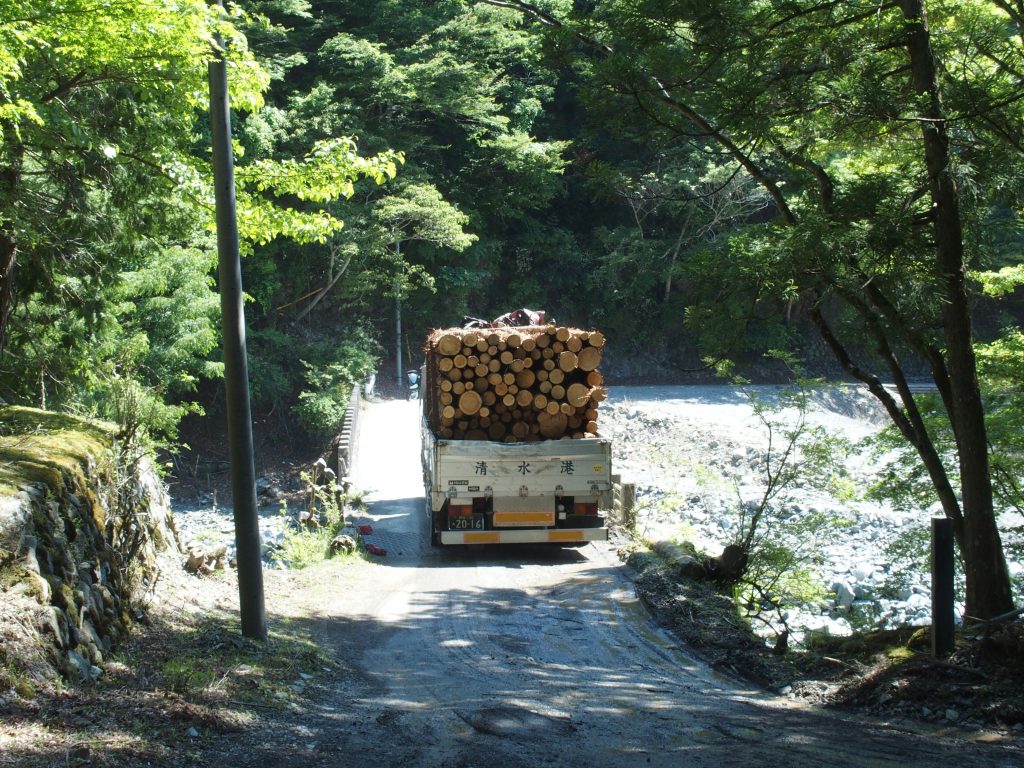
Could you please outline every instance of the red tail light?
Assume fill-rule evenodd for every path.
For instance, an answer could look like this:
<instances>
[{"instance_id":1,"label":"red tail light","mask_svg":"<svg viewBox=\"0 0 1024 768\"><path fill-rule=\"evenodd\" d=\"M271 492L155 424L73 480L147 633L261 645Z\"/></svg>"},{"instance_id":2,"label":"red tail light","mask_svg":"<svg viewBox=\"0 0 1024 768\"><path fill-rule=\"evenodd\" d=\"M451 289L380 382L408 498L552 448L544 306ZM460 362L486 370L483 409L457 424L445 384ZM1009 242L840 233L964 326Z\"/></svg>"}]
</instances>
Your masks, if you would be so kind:
<instances>
[{"instance_id":1,"label":"red tail light","mask_svg":"<svg viewBox=\"0 0 1024 768\"><path fill-rule=\"evenodd\" d=\"M598 515L598 507L597 503L574 503L574 513L577 515Z\"/></svg>"},{"instance_id":2,"label":"red tail light","mask_svg":"<svg viewBox=\"0 0 1024 768\"><path fill-rule=\"evenodd\" d=\"M473 511L472 500L468 500L464 503L456 503L453 499L449 503L448 517L454 517L471 516Z\"/></svg>"}]
</instances>

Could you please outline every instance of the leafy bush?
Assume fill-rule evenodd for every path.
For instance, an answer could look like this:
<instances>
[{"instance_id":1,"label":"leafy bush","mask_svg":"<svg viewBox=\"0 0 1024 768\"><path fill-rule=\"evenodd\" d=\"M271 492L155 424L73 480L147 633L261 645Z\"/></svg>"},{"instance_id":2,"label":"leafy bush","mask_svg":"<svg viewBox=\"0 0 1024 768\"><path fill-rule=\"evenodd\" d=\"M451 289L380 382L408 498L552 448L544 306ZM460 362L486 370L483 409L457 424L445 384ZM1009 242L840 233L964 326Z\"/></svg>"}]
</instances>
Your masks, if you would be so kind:
<instances>
[{"instance_id":1,"label":"leafy bush","mask_svg":"<svg viewBox=\"0 0 1024 768\"><path fill-rule=\"evenodd\" d=\"M301 360L305 373L305 388L299 395L293 410L301 426L311 437L318 438L330 437L338 432L344 418L352 388L376 368L379 359L372 352L372 342L365 334L356 334L330 350L327 360L320 356L311 362L305 359ZM323 353L322 347L310 351Z\"/></svg>"},{"instance_id":2,"label":"leafy bush","mask_svg":"<svg viewBox=\"0 0 1024 768\"><path fill-rule=\"evenodd\" d=\"M331 555L331 542L344 526L344 503L353 500L344 496L333 471L326 467L326 463L321 459L315 464L311 473L301 473L300 477L306 484L309 492L308 505L302 517L305 523L295 530L287 531L278 556L292 568L301 569L325 560ZM282 514L288 510L282 504Z\"/></svg>"},{"instance_id":3,"label":"leafy bush","mask_svg":"<svg viewBox=\"0 0 1024 768\"><path fill-rule=\"evenodd\" d=\"M736 484L737 497L731 508L737 520L732 543L742 555L739 566L721 576L750 621L757 620L780 634L787 630L785 607L823 600L828 593L811 567L823 541L845 522L823 513L794 514L787 509L788 494L799 482L848 497L853 493L844 465L851 446L821 428L809 425L807 419L810 398L817 381L797 377L793 386L780 390L774 398L764 398L751 391L744 391L767 436L767 448L759 457L764 488L759 499L745 499ZM707 469L700 469L698 477L702 487L721 487L726 481ZM796 420L785 414L787 410L796 411ZM742 387L746 382L735 380Z\"/></svg>"},{"instance_id":4,"label":"leafy bush","mask_svg":"<svg viewBox=\"0 0 1024 768\"><path fill-rule=\"evenodd\" d=\"M325 529L309 530L286 530L281 547L275 555L281 560L287 564L290 569L301 569L311 566L328 558L330 551L330 544L332 537Z\"/></svg>"},{"instance_id":5,"label":"leafy bush","mask_svg":"<svg viewBox=\"0 0 1024 768\"><path fill-rule=\"evenodd\" d=\"M313 437L327 437L338 432L343 422L352 386L341 382L321 391L305 391L299 394L298 402L293 409L301 427Z\"/></svg>"}]
</instances>

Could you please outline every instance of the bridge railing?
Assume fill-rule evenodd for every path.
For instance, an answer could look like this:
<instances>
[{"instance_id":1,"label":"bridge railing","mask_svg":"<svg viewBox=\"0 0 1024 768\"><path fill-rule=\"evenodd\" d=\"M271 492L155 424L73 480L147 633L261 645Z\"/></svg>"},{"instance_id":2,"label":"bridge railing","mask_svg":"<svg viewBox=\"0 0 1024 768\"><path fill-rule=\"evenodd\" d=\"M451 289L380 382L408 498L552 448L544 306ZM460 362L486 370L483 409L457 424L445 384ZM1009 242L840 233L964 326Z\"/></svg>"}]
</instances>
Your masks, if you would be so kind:
<instances>
[{"instance_id":1,"label":"bridge railing","mask_svg":"<svg viewBox=\"0 0 1024 768\"><path fill-rule=\"evenodd\" d=\"M363 386L359 385L353 387L347 408L341 431L335 441L334 460L339 485L347 492L355 482L354 471L355 457L358 441L358 431L361 408Z\"/></svg>"}]
</instances>

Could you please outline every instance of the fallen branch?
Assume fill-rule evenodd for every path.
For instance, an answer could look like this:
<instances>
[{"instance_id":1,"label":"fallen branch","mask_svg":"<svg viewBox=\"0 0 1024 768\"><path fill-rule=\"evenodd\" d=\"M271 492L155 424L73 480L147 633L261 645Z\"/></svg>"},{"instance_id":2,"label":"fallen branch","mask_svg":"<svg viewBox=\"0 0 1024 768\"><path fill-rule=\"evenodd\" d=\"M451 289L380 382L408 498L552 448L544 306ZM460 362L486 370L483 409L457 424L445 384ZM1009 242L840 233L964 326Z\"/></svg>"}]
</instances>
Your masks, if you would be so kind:
<instances>
[{"instance_id":1,"label":"fallen branch","mask_svg":"<svg viewBox=\"0 0 1024 768\"><path fill-rule=\"evenodd\" d=\"M969 616L965 616L965 621L970 621L982 626L987 627L1002 623L1021 617L1024 613L1024 606L989 619L983 619Z\"/></svg>"}]
</instances>

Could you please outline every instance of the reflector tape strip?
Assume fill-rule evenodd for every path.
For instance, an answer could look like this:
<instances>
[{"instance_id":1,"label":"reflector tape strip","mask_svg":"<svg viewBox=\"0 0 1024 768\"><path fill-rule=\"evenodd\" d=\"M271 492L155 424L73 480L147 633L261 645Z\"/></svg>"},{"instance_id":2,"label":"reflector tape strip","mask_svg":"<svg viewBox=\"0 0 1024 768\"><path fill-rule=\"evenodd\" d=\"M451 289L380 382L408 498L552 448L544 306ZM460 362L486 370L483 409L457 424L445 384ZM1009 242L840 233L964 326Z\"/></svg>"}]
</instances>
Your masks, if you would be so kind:
<instances>
[{"instance_id":1,"label":"reflector tape strip","mask_svg":"<svg viewBox=\"0 0 1024 768\"><path fill-rule=\"evenodd\" d=\"M555 512L493 512L493 526L551 526L555 524Z\"/></svg>"},{"instance_id":2,"label":"reflector tape strip","mask_svg":"<svg viewBox=\"0 0 1024 768\"><path fill-rule=\"evenodd\" d=\"M607 540L608 534L607 528L583 528L579 529L513 529L498 531L440 531L441 543L447 545L456 544L514 544L578 542Z\"/></svg>"},{"instance_id":3,"label":"reflector tape strip","mask_svg":"<svg viewBox=\"0 0 1024 768\"><path fill-rule=\"evenodd\" d=\"M499 543L500 539L500 533L496 532L468 532L461 534L463 538L463 543L469 544L494 543Z\"/></svg>"},{"instance_id":4,"label":"reflector tape strip","mask_svg":"<svg viewBox=\"0 0 1024 768\"><path fill-rule=\"evenodd\" d=\"M583 532L579 530L552 530L548 532L548 540L554 542L577 541L584 541Z\"/></svg>"}]
</instances>

